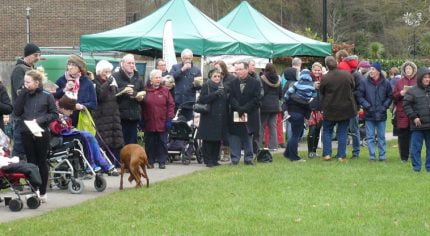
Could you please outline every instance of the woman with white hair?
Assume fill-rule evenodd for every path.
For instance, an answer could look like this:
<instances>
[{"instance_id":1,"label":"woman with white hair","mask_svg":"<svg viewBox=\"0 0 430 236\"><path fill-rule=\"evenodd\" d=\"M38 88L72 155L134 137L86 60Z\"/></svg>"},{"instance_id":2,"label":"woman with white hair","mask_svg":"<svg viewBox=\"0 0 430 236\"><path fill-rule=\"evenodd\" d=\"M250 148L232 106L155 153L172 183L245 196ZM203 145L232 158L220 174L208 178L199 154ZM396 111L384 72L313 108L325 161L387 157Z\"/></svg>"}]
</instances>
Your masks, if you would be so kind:
<instances>
[{"instance_id":1,"label":"woman with white hair","mask_svg":"<svg viewBox=\"0 0 430 236\"><path fill-rule=\"evenodd\" d=\"M165 165L167 158L168 151L167 148L167 140L168 129L170 129L172 124L171 122L174 116L174 108L175 106L173 98L167 87L161 85L162 71L157 69L155 69L150 72L150 84L146 86L145 91L146 91L146 95L141 103L142 111L142 118L144 122L145 142L145 149L148 155L150 168L154 168L154 163L158 161L160 169L165 169Z\"/></svg>"},{"instance_id":2,"label":"woman with white hair","mask_svg":"<svg viewBox=\"0 0 430 236\"><path fill-rule=\"evenodd\" d=\"M117 93L118 87L115 78L111 76L113 65L109 62L105 60L100 60L96 66L96 77L93 81L95 85L98 106L93 112L93 118L96 125L98 134L103 139L100 146L104 149L109 148L115 156L116 160L112 160L115 165L119 168L119 150L123 147L124 143L119 109L115 94Z\"/></svg>"}]
</instances>

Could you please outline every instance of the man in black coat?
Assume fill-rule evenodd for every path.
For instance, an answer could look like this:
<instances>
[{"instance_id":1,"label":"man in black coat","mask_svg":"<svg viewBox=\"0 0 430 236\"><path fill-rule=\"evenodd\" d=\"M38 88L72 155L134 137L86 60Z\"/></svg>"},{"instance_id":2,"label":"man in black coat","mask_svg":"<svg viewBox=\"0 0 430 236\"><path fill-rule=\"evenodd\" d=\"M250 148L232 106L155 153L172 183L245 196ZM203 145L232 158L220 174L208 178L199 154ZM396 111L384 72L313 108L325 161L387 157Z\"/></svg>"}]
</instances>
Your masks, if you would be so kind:
<instances>
[{"instance_id":1,"label":"man in black coat","mask_svg":"<svg viewBox=\"0 0 430 236\"><path fill-rule=\"evenodd\" d=\"M25 73L30 70L35 69L34 64L40 59L41 55L41 51L38 46L32 43L30 43L25 46L24 51L24 57L17 60L17 62L12 71L11 78L11 90L12 104L14 104L17 97L19 91L23 88L24 80ZM15 122L17 118L12 115L12 119L14 126L13 140L14 142L12 156L18 156L21 160L26 159L25 151L21 139L21 132L22 128L21 126L22 122Z\"/></svg>"},{"instance_id":2,"label":"man in black coat","mask_svg":"<svg viewBox=\"0 0 430 236\"><path fill-rule=\"evenodd\" d=\"M121 62L121 66L120 70L112 74L116 81L118 85L118 90L120 94L117 96L117 100L119 107L123 136L125 144L137 143L137 127L139 122L141 118L141 108L139 102L144 98L136 94L144 90L144 83L142 79L140 79L135 67L135 60L133 54L127 54L122 58Z\"/></svg>"},{"instance_id":3,"label":"man in black coat","mask_svg":"<svg viewBox=\"0 0 430 236\"><path fill-rule=\"evenodd\" d=\"M231 108L228 120L229 130L230 132L229 141L231 152L231 158L232 164L236 165L240 160L242 146L245 152L244 159L244 163L247 165L253 165L252 161L253 157L252 138L251 134L259 132L260 123L259 120L259 111L261 87L260 82L256 79L249 76L248 71L248 62L240 62L235 64L238 79L231 82L230 87L230 96L229 101ZM238 117L242 118L242 122L235 122L234 115ZM247 116L247 120L243 118Z\"/></svg>"}]
</instances>

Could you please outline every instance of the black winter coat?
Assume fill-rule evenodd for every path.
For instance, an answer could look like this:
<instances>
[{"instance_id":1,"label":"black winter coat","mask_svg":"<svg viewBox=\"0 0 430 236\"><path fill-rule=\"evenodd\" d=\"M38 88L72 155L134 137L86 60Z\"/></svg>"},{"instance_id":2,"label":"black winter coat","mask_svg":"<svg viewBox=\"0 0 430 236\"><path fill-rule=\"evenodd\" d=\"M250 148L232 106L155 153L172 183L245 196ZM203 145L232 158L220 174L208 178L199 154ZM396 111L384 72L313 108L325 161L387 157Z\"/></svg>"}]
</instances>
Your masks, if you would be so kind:
<instances>
[{"instance_id":1,"label":"black winter coat","mask_svg":"<svg viewBox=\"0 0 430 236\"><path fill-rule=\"evenodd\" d=\"M203 140L212 141L217 141L221 140L225 137L227 126L226 118L227 116L227 98L226 91L218 93L217 94L218 86L219 85L209 80L202 87L200 96L198 102L204 104L210 104L210 112L207 114L201 114L197 137Z\"/></svg>"},{"instance_id":2,"label":"black winter coat","mask_svg":"<svg viewBox=\"0 0 430 236\"><path fill-rule=\"evenodd\" d=\"M409 117L410 121L410 130L430 130L430 87L425 88L421 88L415 85L414 87L407 91L403 99L403 105L405 113ZM421 124L419 127L415 125L414 120L416 118L420 118Z\"/></svg>"},{"instance_id":3,"label":"black winter coat","mask_svg":"<svg viewBox=\"0 0 430 236\"><path fill-rule=\"evenodd\" d=\"M248 76L248 78L244 80L245 86L242 94L240 88L241 80L239 79L232 81L230 85L229 102L231 109L229 113L228 124L229 129L230 133L237 135L246 135L250 133L259 132L260 126L260 116L259 112L261 92L261 85L260 81L252 77ZM234 110L240 113L247 113L248 117L248 122L244 123L233 123L233 114Z\"/></svg>"},{"instance_id":4,"label":"black winter coat","mask_svg":"<svg viewBox=\"0 0 430 236\"><path fill-rule=\"evenodd\" d=\"M125 93L117 97L117 101L119 105L120 117L125 120L129 120L136 121L140 120L141 116L141 108L139 102L135 98L137 93L144 90L144 81L139 78L137 71L135 71L133 77L129 78L124 71L121 69L111 75L115 78L118 85L118 91L121 91L129 85L133 85L134 92L131 96Z\"/></svg>"},{"instance_id":5,"label":"black winter coat","mask_svg":"<svg viewBox=\"0 0 430 236\"><path fill-rule=\"evenodd\" d=\"M7 93L6 88L2 85L4 84L0 83L0 117L2 118L3 116L4 115L11 114L13 109L9 96ZM3 120L4 119L0 119L0 127L3 131L4 129L4 124Z\"/></svg>"},{"instance_id":6,"label":"black winter coat","mask_svg":"<svg viewBox=\"0 0 430 236\"><path fill-rule=\"evenodd\" d=\"M260 109L261 113L276 113L281 111L280 106L280 101L282 98L282 93L281 82L279 76L275 75L276 76L266 77L268 76L262 74L261 79L263 86L264 94L261 100L261 107Z\"/></svg>"},{"instance_id":7,"label":"black winter coat","mask_svg":"<svg viewBox=\"0 0 430 236\"><path fill-rule=\"evenodd\" d=\"M34 91L30 92L28 90L24 89L21 90L16 99L14 106L14 115L19 118L22 123L25 133L30 131L24 123L24 120L31 120L36 119L36 121L40 127L46 130L51 122L56 119L58 119L57 107L56 107L54 98L52 94L48 92L43 90L42 88L39 88Z\"/></svg>"},{"instance_id":8,"label":"black winter coat","mask_svg":"<svg viewBox=\"0 0 430 236\"><path fill-rule=\"evenodd\" d=\"M406 114L410 120L410 130L430 130L430 86L424 87L422 80L425 74L430 74L430 70L426 68L420 68L417 73L417 85L408 90L405 95L403 99L403 104L404 110ZM420 118L421 126L416 126L414 122L414 118Z\"/></svg>"},{"instance_id":9,"label":"black winter coat","mask_svg":"<svg viewBox=\"0 0 430 236\"><path fill-rule=\"evenodd\" d=\"M98 133L106 144L108 146L111 148L121 148L124 144L119 108L116 99L117 87L113 86L109 86L113 79L108 79L107 81L103 81L99 78L97 78L92 82L94 82L97 96L97 102L98 106L92 113L93 117Z\"/></svg>"}]
</instances>

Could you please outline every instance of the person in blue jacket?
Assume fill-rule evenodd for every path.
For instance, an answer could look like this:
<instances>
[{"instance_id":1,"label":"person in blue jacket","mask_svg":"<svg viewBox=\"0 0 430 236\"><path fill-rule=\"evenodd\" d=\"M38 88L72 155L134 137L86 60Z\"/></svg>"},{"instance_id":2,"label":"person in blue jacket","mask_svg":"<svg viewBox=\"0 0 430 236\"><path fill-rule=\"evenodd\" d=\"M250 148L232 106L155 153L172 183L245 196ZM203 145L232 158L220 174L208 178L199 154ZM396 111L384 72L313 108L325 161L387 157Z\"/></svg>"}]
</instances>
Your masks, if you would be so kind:
<instances>
[{"instance_id":1,"label":"person in blue jacket","mask_svg":"<svg viewBox=\"0 0 430 236\"><path fill-rule=\"evenodd\" d=\"M89 78L85 62L83 58L77 55L71 55L68 59L66 72L55 82L58 87L54 96L57 100L61 98L67 93L69 97L77 98L76 110L71 117L73 126L77 127L79 111L86 108L90 110L90 111L95 109L97 105L97 101L96 92L94 86L92 82Z\"/></svg>"},{"instance_id":2,"label":"person in blue jacket","mask_svg":"<svg viewBox=\"0 0 430 236\"><path fill-rule=\"evenodd\" d=\"M180 105L186 102L196 102L196 91L201 89L202 81L195 80L196 77L201 77L201 73L200 69L193 65L192 61L193 57L193 52L189 49L184 49L181 54L182 63L177 64L172 66L170 73L175 79L175 110L177 110ZM187 103L182 107L181 114L188 120L193 119L192 103Z\"/></svg>"},{"instance_id":3,"label":"person in blue jacket","mask_svg":"<svg viewBox=\"0 0 430 236\"><path fill-rule=\"evenodd\" d=\"M381 66L379 62L374 62L371 66L369 76L363 80L358 89L357 98L360 105L364 108L365 114L364 118L369 152L369 159L373 161L376 160L375 147L375 132L376 130L379 153L379 161L386 161L386 150L385 133L387 114L387 110L390 106L392 101L392 89L389 81L385 78L381 72Z\"/></svg>"}]
</instances>

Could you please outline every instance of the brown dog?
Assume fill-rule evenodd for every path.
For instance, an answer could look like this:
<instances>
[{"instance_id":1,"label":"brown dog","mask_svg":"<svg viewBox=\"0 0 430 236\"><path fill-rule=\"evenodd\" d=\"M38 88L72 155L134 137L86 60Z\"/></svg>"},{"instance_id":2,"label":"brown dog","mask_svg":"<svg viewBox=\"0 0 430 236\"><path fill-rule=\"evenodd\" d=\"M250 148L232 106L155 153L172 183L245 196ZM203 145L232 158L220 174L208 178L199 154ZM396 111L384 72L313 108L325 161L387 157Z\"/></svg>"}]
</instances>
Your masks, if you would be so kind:
<instances>
[{"instance_id":1,"label":"brown dog","mask_svg":"<svg viewBox=\"0 0 430 236\"><path fill-rule=\"evenodd\" d=\"M143 176L146 180L146 186L149 187L149 179L146 170L147 165L148 167L148 159L145 151L143 147L137 144L128 144L122 148L120 152L121 165L121 169L120 190L124 189L123 188L123 176L126 170L128 170L130 174L128 181L131 183L134 179L136 182L136 187L142 186L141 176Z\"/></svg>"}]
</instances>

